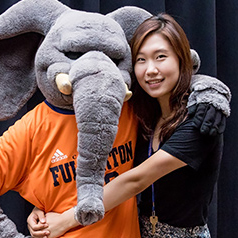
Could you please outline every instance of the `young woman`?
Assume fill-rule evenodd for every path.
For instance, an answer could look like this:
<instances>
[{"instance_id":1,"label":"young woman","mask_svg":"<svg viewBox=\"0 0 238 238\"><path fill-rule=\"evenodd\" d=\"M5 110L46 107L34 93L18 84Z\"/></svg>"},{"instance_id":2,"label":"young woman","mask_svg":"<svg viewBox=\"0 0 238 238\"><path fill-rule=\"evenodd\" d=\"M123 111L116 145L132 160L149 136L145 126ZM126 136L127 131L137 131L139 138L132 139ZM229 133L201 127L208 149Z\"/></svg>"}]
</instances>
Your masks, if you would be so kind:
<instances>
[{"instance_id":1,"label":"young woman","mask_svg":"<svg viewBox=\"0 0 238 238\"><path fill-rule=\"evenodd\" d=\"M192 126L193 119L188 117L186 108L192 71L192 66L189 43L184 32L177 22L170 15L162 14L147 20L141 24L135 33L131 43L135 78L133 87L134 96L131 102L138 117L142 136L138 147L136 160L139 165L117 177L105 186L104 193L105 211L109 210L130 198L140 193L139 204L141 233L141 237L211 237L207 225L208 209L212 196L213 190L218 177L223 145L223 136L220 134L213 137L203 135ZM61 215L52 213L48 215L47 222L51 231L57 231L56 227L69 222L79 224L73 218L73 209ZM37 229L30 220L30 230L34 233ZM58 220L54 220L57 215Z\"/></svg>"}]
</instances>

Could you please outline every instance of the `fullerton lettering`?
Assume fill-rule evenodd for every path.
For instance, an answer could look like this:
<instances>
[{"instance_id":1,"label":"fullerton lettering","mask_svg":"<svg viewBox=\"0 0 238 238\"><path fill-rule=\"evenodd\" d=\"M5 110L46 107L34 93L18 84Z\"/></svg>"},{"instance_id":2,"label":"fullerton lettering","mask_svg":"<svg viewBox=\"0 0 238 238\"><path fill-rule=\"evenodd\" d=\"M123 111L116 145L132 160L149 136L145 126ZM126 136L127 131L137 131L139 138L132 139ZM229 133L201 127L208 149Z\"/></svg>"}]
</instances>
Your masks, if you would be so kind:
<instances>
[{"instance_id":1,"label":"fullerton lettering","mask_svg":"<svg viewBox=\"0 0 238 238\"><path fill-rule=\"evenodd\" d=\"M128 162L133 159L132 144L130 140L129 142L124 145L122 145L118 147L114 147L109 154L109 158L107 162L107 167L109 170L113 168L114 166L114 168L119 166L119 160L121 164ZM110 158L111 156L113 159L113 161L111 163L109 162Z\"/></svg>"},{"instance_id":2,"label":"fullerton lettering","mask_svg":"<svg viewBox=\"0 0 238 238\"><path fill-rule=\"evenodd\" d=\"M124 145L118 146L119 147L114 147L109 154L109 158L107 162L107 167L109 170L111 169L119 166L119 164L124 164L129 161L133 159L132 143L130 141ZM68 183L76 179L76 171L75 173L76 168L75 161L71 161L66 163L55 166L50 168L50 171L52 175L53 181L53 183L55 187L60 185L60 177L64 183ZM119 175L116 171L106 174L105 178L105 183L107 183L113 178ZM73 157L74 160L77 157Z\"/></svg>"},{"instance_id":3,"label":"fullerton lettering","mask_svg":"<svg viewBox=\"0 0 238 238\"><path fill-rule=\"evenodd\" d=\"M51 174L52 172L53 181L55 187L60 185L59 180L59 176L61 176L64 182L64 183L68 183L72 181L73 179L74 181L76 177L75 168L75 162L73 161L68 162L70 163L65 163L58 166L52 167L50 169Z\"/></svg>"}]
</instances>

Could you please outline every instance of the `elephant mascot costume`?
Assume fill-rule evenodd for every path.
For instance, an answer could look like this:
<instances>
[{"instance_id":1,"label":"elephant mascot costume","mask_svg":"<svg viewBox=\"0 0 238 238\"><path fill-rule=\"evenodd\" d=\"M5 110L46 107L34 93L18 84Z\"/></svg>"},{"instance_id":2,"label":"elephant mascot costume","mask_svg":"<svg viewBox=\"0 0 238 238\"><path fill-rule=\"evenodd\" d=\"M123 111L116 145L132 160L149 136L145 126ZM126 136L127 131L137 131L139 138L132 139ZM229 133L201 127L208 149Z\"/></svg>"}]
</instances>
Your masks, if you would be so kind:
<instances>
[{"instance_id":1,"label":"elephant mascot costume","mask_svg":"<svg viewBox=\"0 0 238 238\"><path fill-rule=\"evenodd\" d=\"M69 171L74 168L74 161L64 165L64 168L45 164L40 160L48 154L49 160L53 163L67 158L65 152L54 146L58 137L66 130L70 130L74 119L77 130L76 136L73 134L65 137L65 144L75 144L79 155L73 157L78 161L73 175L77 185L77 196L76 217L84 226L93 223L104 217L103 195L104 176L108 155L111 150L116 135L123 102L129 98L131 93L128 89L131 85L130 73L132 69L130 48L128 43L131 38L136 27L144 20L152 15L146 11L136 7L124 7L105 15L74 10L55 0L22 0L11 7L0 16L0 102L0 119L5 120L14 116L26 103L38 87L47 100L37 106L37 118L30 118L26 115L24 123L17 123L6 132L0 140L0 172L1 176L0 187L0 195L12 189L17 191L34 205L41 206L41 196L37 196L41 186L35 187L33 181L40 181L46 192L49 184L53 183L56 188L60 187L59 172L64 176L65 183L70 181ZM202 75L194 74L191 87L193 91L190 97L189 106L193 106L201 103L217 109L213 116L218 112L224 128L224 120L221 119L229 115L230 90L217 79ZM25 237L18 233L15 226L0 209L0 237ZM64 124L61 128L57 126L62 117L55 113L51 124L43 125L50 115L52 110L56 113L64 111ZM20 127L21 133L20 138L30 137L29 141L20 148L21 140L13 141L10 133L17 134ZM38 174L27 180L29 171L33 171L38 165ZM11 169L12 159L23 166ZM51 180L45 180L47 165L51 175ZM55 202L50 193L44 192L50 202ZM41 111L42 107L46 108L47 113ZM63 202L65 195L61 190Z\"/></svg>"}]
</instances>

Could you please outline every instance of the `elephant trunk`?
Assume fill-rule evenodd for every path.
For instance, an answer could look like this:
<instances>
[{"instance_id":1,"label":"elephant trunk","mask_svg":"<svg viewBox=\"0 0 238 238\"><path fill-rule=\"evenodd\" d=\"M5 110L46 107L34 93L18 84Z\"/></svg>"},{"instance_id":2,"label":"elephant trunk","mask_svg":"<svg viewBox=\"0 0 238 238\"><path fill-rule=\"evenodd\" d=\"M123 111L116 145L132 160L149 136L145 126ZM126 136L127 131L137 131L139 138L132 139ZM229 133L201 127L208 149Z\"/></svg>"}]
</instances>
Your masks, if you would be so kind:
<instances>
[{"instance_id":1,"label":"elephant trunk","mask_svg":"<svg viewBox=\"0 0 238 238\"><path fill-rule=\"evenodd\" d=\"M76 212L77 218L82 225L89 225L103 218L104 214L103 196L104 174L108 155L112 148L117 131L119 119L124 98L126 93L124 81L119 70L109 58L102 53L96 52L97 57L93 53L94 63L92 63L92 57L90 53L86 57L81 57L78 63L72 67L77 70L72 69L69 75L72 80L73 90L73 99L76 118L78 129L78 150L79 154L77 162L78 162L76 173L77 192L78 202Z\"/></svg>"}]
</instances>

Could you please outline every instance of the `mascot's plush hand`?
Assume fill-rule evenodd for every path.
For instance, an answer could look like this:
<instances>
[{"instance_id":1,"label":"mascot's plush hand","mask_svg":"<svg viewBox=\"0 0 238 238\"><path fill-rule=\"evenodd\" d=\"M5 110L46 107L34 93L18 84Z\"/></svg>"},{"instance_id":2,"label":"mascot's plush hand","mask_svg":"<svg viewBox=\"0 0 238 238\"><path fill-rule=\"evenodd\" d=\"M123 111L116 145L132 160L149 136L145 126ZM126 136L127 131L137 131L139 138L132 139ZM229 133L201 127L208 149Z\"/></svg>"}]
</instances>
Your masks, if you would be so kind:
<instances>
[{"instance_id":1,"label":"mascot's plush hand","mask_svg":"<svg viewBox=\"0 0 238 238\"><path fill-rule=\"evenodd\" d=\"M229 104L231 99L231 93L228 87L220 81L215 78L203 75L193 75L191 87L192 92L189 98L188 105L188 112L192 117L194 114L194 126L199 129L202 134L216 135L216 134L224 132L226 124L226 119L230 114L230 108Z\"/></svg>"},{"instance_id":2,"label":"mascot's plush hand","mask_svg":"<svg viewBox=\"0 0 238 238\"><path fill-rule=\"evenodd\" d=\"M221 110L217 110L214 106L208 103L200 103L202 104L194 105L189 107L188 110L189 115L194 117L193 122L195 127L199 129L202 134L216 135L224 132L225 131L226 123L226 116Z\"/></svg>"},{"instance_id":3,"label":"mascot's plush hand","mask_svg":"<svg viewBox=\"0 0 238 238\"><path fill-rule=\"evenodd\" d=\"M230 114L230 109L231 93L228 87L223 83L217 79L209 76L203 75L196 75L196 74L200 67L201 62L199 56L195 50L191 50L191 55L193 62L193 73L191 85L191 93L188 102L188 114L193 118L194 126L199 129L202 134L216 135L224 132L226 125L226 119Z\"/></svg>"}]
</instances>

